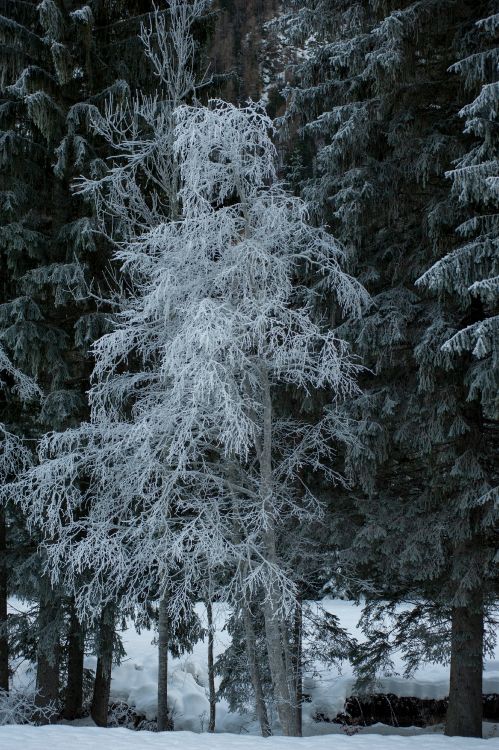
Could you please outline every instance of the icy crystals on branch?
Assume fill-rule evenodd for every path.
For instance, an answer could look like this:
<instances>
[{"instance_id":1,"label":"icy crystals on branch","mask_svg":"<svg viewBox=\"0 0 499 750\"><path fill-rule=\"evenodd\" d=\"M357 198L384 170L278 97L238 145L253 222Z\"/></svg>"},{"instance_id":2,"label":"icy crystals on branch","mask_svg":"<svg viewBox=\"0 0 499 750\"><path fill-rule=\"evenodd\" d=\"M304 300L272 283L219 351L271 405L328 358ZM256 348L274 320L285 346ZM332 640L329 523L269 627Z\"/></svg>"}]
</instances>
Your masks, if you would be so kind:
<instances>
[{"instance_id":1,"label":"icy crystals on branch","mask_svg":"<svg viewBox=\"0 0 499 750\"><path fill-rule=\"evenodd\" d=\"M332 293L344 314L358 314L367 297L360 286L340 269L342 250L326 232L309 225L304 202L289 195L276 183L275 150L270 137L272 124L261 106L251 103L242 109L218 100L205 107L177 108L174 149L179 166L181 215L177 221L164 222L123 245L115 255L132 278L140 280L115 332L96 343L96 380L91 396L96 415L116 414L116 403L134 403L125 448L131 459L122 472L140 481L140 487L127 480L128 496L140 496L148 509L143 546L165 581L180 567L185 572L181 587L171 586L170 604L173 616L187 590L192 590L206 569L229 568L234 569L229 595L236 597L263 591L267 646L275 696L284 734L295 734L292 683L283 635L286 631L286 617L296 600L292 569L278 551L281 531L292 518L304 523L320 516L320 505L303 484L302 473L307 465L337 481L330 462L336 440L349 439L347 425L336 413L334 404L357 390L354 378L357 369L345 343L312 314L317 291ZM286 385L305 395L312 390L329 389L333 406L315 422L301 414L281 416L278 402ZM141 375L121 374L122 362L142 361ZM319 280L316 288L299 283L305 272Z\"/></svg>"},{"instance_id":2,"label":"icy crystals on branch","mask_svg":"<svg viewBox=\"0 0 499 750\"><path fill-rule=\"evenodd\" d=\"M71 567L94 570L92 580L78 593L83 607L94 599L100 575L113 562L114 575L101 586L98 598L122 594L125 579L134 583L126 588L134 598L144 570L155 571L161 587L176 579L170 605L175 611L207 567L234 566L233 587L281 591L277 608L284 611L295 598L292 574L273 552L275 527L290 518L309 519L321 512L318 503L297 477L307 465L339 481L329 462L337 439L350 439L347 423L335 411L335 403L357 390L354 379L357 368L345 343L313 315L317 292L334 294L344 314L357 314L368 298L360 286L341 269L342 250L326 231L309 226L304 202L287 194L275 181L275 150L271 140L272 124L260 106L253 103L242 109L216 100L207 107L177 108L174 147L180 170L182 213L176 221L165 221L120 243L115 257L134 282L115 329L95 343L96 364L91 392L93 423L44 440L41 450L42 463L30 488L31 502L50 519L48 528L61 523L61 542L48 550L55 570L72 577ZM305 394L314 389L330 389L332 406L317 420L280 414L276 399L290 385ZM305 268L318 281L316 287L297 283ZM112 214L115 191L101 192ZM88 516L75 521L75 506L84 505ZM87 478L83 489L73 482L78 473ZM87 535L77 537L84 524ZM240 529L235 543L234 525Z\"/></svg>"}]
</instances>

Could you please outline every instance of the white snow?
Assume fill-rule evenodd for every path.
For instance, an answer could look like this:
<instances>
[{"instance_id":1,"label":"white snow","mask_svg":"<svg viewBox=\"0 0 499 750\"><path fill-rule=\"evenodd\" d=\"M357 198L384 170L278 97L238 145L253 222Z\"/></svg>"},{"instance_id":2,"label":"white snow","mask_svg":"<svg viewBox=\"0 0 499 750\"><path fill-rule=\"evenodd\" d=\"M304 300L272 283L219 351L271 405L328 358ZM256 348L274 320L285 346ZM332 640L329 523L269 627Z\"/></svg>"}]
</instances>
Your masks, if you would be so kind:
<instances>
[{"instance_id":1,"label":"white snow","mask_svg":"<svg viewBox=\"0 0 499 750\"><path fill-rule=\"evenodd\" d=\"M120 665L113 668L112 677L111 698L115 700L123 700L149 719L156 718L158 659L157 646L153 644L154 633L148 630L142 630L140 634L132 627L122 633L123 643L127 655ZM207 640L197 642L192 653L176 659L169 657L168 703L173 716L176 729L199 732L206 728L209 713L207 659ZM247 717L229 715L226 702L222 701L217 704L217 721L220 731L241 731L248 723ZM230 639L226 632L222 630L228 609L224 606L214 605L214 619L217 630L215 638L215 657L225 650ZM207 625L204 605L197 605L196 610L203 626ZM85 666L95 670L96 657L88 657L85 661Z\"/></svg>"},{"instance_id":2,"label":"white snow","mask_svg":"<svg viewBox=\"0 0 499 750\"><path fill-rule=\"evenodd\" d=\"M86 727L59 726L45 727L14 726L0 727L0 750L68 750L73 747L82 750L147 750L232 750L316 750L401 750L477 750L484 747L484 740L464 738L447 738L437 734L410 736L369 734L350 736L335 735L334 740L328 736L301 738L274 737L265 739L255 736L197 734L189 732L168 733L168 735L146 732L135 732L124 729L102 729ZM489 750L499 750L499 737L487 741L485 747Z\"/></svg>"},{"instance_id":3,"label":"white snow","mask_svg":"<svg viewBox=\"0 0 499 750\"><path fill-rule=\"evenodd\" d=\"M157 702L157 646L153 643L155 632L143 629L139 635L132 625L121 634L127 655L119 666L113 667L111 693L112 700L123 700L149 719L155 718ZM184 730L200 733L206 730L209 707L207 695L207 642L199 641L191 654L169 661L169 704L173 714L176 729L175 738L181 737ZM344 701L351 693L354 677L351 665L345 662L340 673L317 664L314 674L305 674L304 690L312 699L303 705L303 727L305 736L335 734L335 748L340 747L336 743L343 740L340 725L313 721L314 714L321 713L332 720L343 708ZM418 670L412 679L405 679L399 675L384 676L380 681L380 692L393 693L397 695L433 699L445 698L448 693L449 675L448 666L432 664ZM226 701L217 703L217 738L223 733L233 733L233 742L240 742L234 735L258 735L259 729L252 716L230 713ZM342 626L358 639L363 638L357 627L361 612L360 607L348 601L332 599L321 602L325 609L337 615ZM214 604L215 636L215 657L229 645L230 637L223 628L228 614L227 606ZM499 693L499 648L494 660L485 663L484 692ZM405 734L418 735L442 731L442 727L430 727L424 730L413 728L394 728L381 725L361 730L361 734L374 732L386 734L396 733L398 737ZM23 744L5 744L5 729L0 729L0 750L6 747L43 750L49 745L30 745L29 731ZM21 686L34 681L34 672L25 661L17 670L16 686ZM207 626L204 606L200 604L195 608L203 626ZM303 750L322 750L323 744L302 744ZM133 740L129 738L122 744L111 745L105 750L120 750ZM404 665L400 656L395 659L395 670L402 674ZM87 657L84 666L95 669L96 657ZM498 733L494 725L487 725L488 736ZM82 747L94 747L91 733ZM182 750L192 750L197 746L191 741ZM444 746L429 744L418 746L439 748ZM358 742L359 736L345 740ZM139 732L140 738L145 737L149 733ZM177 747L168 739L168 747ZM16 608L20 609L23 605L15 601ZM49 750L59 750L57 744ZM220 738L221 744L228 741Z\"/></svg>"},{"instance_id":4,"label":"white snow","mask_svg":"<svg viewBox=\"0 0 499 750\"><path fill-rule=\"evenodd\" d=\"M380 677L379 684L379 693L392 693L401 697L414 697L422 699L442 699L448 696L449 688L449 666L440 664L426 664L416 671L413 677L409 679L402 677L405 665L400 654L394 654L394 674ZM304 690L312 694L312 703L304 705L304 720L316 713L322 713L329 718L334 718L342 709L345 700L351 693L351 689L355 681L352 666L347 663L342 668L341 675L332 671L324 672L318 677L305 677ZM321 602L326 610L338 616L342 626L359 641L364 640L362 632L356 627L361 615L361 608L351 602L335 599L327 599ZM499 693L499 649L497 647L494 660L487 660L484 666L483 693Z\"/></svg>"},{"instance_id":5,"label":"white snow","mask_svg":"<svg viewBox=\"0 0 499 750\"><path fill-rule=\"evenodd\" d=\"M122 633L127 656L120 666L114 667L112 677L112 698L124 700L152 720L156 714L157 668L157 649L152 643L153 633L144 629L140 635L132 628ZM169 703L174 715L175 727L179 730L201 731L206 727L209 708L207 696L207 643L200 640L194 648L193 653L179 659L170 659L169 686ZM318 664L315 674L304 675L304 692L311 696L311 701L303 705L304 734L311 735L332 731L331 724L314 722L313 717L318 713L332 719L342 710L346 699L351 693L355 679L351 665L345 662L340 673L336 670L326 670ZM397 674L380 678L380 692L430 699L440 699L448 696L449 682L449 667L432 663L418 670L412 679L406 679ZM225 700L217 703L217 732L258 732L258 726L249 715L230 714ZM321 602L325 608L339 617L340 624L359 640L363 638L357 627L361 612L360 607L348 601L332 599ZM227 647L230 639L223 627L227 612L225 605L215 605L214 610L217 629L215 640L215 656ZM484 693L499 693L499 652L496 659L485 663ZM400 656L395 658L395 670L402 674L404 666ZM205 626L205 613L203 605L197 605L197 613ZM85 665L95 670L95 658L88 658Z\"/></svg>"}]
</instances>

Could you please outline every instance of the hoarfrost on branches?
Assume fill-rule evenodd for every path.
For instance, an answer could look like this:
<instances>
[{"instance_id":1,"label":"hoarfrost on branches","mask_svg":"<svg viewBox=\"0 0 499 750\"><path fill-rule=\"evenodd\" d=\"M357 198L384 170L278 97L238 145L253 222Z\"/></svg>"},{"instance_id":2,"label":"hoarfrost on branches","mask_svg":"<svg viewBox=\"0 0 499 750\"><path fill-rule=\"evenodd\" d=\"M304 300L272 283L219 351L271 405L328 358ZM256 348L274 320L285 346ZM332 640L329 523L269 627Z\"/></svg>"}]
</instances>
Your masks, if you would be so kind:
<instances>
[{"instance_id":1,"label":"hoarfrost on branches","mask_svg":"<svg viewBox=\"0 0 499 750\"><path fill-rule=\"evenodd\" d=\"M46 436L40 447L40 465L27 477L24 495L32 517L45 519L48 558L54 578L62 578L76 593L80 609L90 614L96 603L125 597L132 603L155 590L167 595L172 618L178 617L187 597L194 595L207 569L233 570L226 594L230 599L263 594L269 656L283 732L293 733L292 676L286 674L279 654L285 618L296 602L293 570L279 551L279 533L289 520L305 523L321 517L321 507L303 481L303 469L322 472L332 483L342 479L330 466L336 440L351 440L348 423L336 410L342 399L357 392L355 377L358 367L342 340L314 312L317 293L333 294L343 314L359 314L368 297L360 286L341 270L342 250L329 234L308 224L305 205L277 184L271 121L258 103L241 108L215 100L207 107L177 107L172 151L179 170L179 216L142 231L131 231L117 244L116 259L132 284L114 330L96 342L94 380L90 394L93 422L73 431ZM294 416L280 414L279 399L291 386L302 401L313 390L327 391L331 404L317 420L298 407ZM122 196L112 188L100 193L102 213L115 214L123 209ZM297 282L305 268L319 283L309 286Z\"/></svg>"},{"instance_id":2,"label":"hoarfrost on branches","mask_svg":"<svg viewBox=\"0 0 499 750\"><path fill-rule=\"evenodd\" d=\"M32 515L45 518L45 529L58 544L47 546L54 573L71 581L86 568L94 570L92 580L78 592L85 610L97 600L112 599L132 576L134 593L153 584L143 571L154 571L162 585L183 570L182 586L176 583L170 605L174 610L196 585L201 569L231 564L239 574L232 579L232 587L269 590L277 581L286 607L293 600L294 588L290 574L268 551L267 536L276 523L292 516L303 520L321 512L314 498L296 479L305 465L326 472L334 481L341 479L328 466L335 439L348 439L348 426L335 411L335 403L357 390L354 379L358 366L349 356L346 344L313 315L315 296L327 287L346 314L357 314L367 297L358 284L341 270L342 248L323 230L308 225L305 206L276 183L272 124L261 107L253 103L242 109L216 100L208 107L178 107L173 146L180 170L182 215L175 221L165 221L120 244L115 256L134 283L115 329L95 344L96 363L91 398L94 421L78 429L45 437L40 446L41 465L30 475L29 500ZM330 389L333 404L318 421L280 416L275 401L280 390L291 385L303 391ZM320 280L314 289L296 283L297 271L306 265ZM235 543L234 524L244 531ZM115 192L107 193L113 213Z\"/></svg>"},{"instance_id":3,"label":"hoarfrost on branches","mask_svg":"<svg viewBox=\"0 0 499 750\"><path fill-rule=\"evenodd\" d=\"M48 723L58 714L58 709L56 705L52 703L41 707L36 704L36 691L30 692L18 689L7 692L0 689L0 726L28 724L29 725L35 725L39 723Z\"/></svg>"}]
</instances>

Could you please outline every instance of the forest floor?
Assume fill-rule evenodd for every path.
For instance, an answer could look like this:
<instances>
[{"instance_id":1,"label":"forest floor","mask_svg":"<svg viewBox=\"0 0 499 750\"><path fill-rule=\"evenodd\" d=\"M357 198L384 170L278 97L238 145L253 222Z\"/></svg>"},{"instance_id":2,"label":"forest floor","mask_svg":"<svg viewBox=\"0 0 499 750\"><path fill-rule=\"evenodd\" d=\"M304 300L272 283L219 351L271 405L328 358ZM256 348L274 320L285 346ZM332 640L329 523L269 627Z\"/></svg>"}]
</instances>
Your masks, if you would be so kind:
<instances>
[{"instance_id":1,"label":"forest floor","mask_svg":"<svg viewBox=\"0 0 499 750\"><path fill-rule=\"evenodd\" d=\"M465 738L448 738L437 734L428 735L408 736L376 734L358 734L354 736L335 735L295 738L273 737L265 739L255 736L245 736L230 734L202 734L190 732L174 732L167 735L149 732L136 732L125 729L104 729L85 727L58 726L44 727L16 726L0 727L0 750L80 750L242 750L477 750L484 747L484 740ZM499 737L486 741L485 750L499 750Z\"/></svg>"},{"instance_id":2,"label":"forest floor","mask_svg":"<svg viewBox=\"0 0 499 750\"><path fill-rule=\"evenodd\" d=\"M147 719L155 719L157 702L157 648L153 641L154 633L143 629L139 634L131 627L122 633L123 644L127 655L119 666L113 668L111 698L132 707ZM177 659L169 658L169 704L172 710L175 729L199 732L206 731L209 716L207 658L207 639L198 642L191 653ZM336 729L332 722L344 709L346 699L352 694L355 681L352 665L346 661L335 667L316 662L304 673L303 690L307 700L303 705L303 735L329 734ZM425 664L409 678L403 678L404 664L400 654L394 654L392 674L379 676L378 693L433 701L443 700L449 692L449 666L439 664ZM226 700L220 700L217 706L216 731L240 734L259 734L259 726L251 715L231 712ZM364 639L357 626L362 608L349 601L330 599L321 602L324 608L338 617L342 627L359 640ZM227 608L217 604L214 608L215 628L215 656L224 651L230 642L230 637L225 628ZM499 694L499 648L493 659L485 662L483 694ZM206 626L204 606L198 604L197 611L202 624ZM96 658L87 658L86 666L95 670ZM385 723L397 723L397 716L390 722L388 713ZM399 715L399 724L405 723ZM394 711L400 711L401 707L394 707Z\"/></svg>"},{"instance_id":3,"label":"forest floor","mask_svg":"<svg viewBox=\"0 0 499 750\"><path fill-rule=\"evenodd\" d=\"M207 693L207 639L198 642L190 654L169 661L169 699L176 732L168 735L167 744L151 731L131 732L127 729L101 730L96 728L90 718L75 722L69 727L30 728L26 727L0 727L0 750L60 750L76 746L80 750L103 747L107 750L153 750L157 747L187 750L209 749L224 750L253 750L260 747L259 728L251 714L231 712L225 699L217 704L216 740L206 733L209 708ZM386 719L387 724L367 722L371 726L345 726L334 721L342 711L355 681L352 666L345 661L338 668L316 662L304 675L304 689L307 699L303 707L303 740L293 740L276 737L265 742L268 750L299 748L306 750L344 749L359 750L441 750L452 747L461 750L474 747L474 741L444 738L442 720L434 717L427 727L407 726L398 711L404 707L400 704L389 707L393 717ZM129 707L135 719L141 718L145 727L156 715L157 673L157 649L154 632L143 628L139 634L131 624L121 635L126 654L121 663L113 668L111 694L117 725L134 726L124 714ZM378 688L382 700L396 697L439 702L449 694L448 665L425 664L409 679L403 677L404 664L401 655L395 654L393 673L380 677ZM362 610L351 602L331 599L321 602L326 609L338 616L341 626L361 641L362 635L356 627ZM216 632L215 655L222 653L231 641L226 629L227 609L220 605L214 608ZM485 662L484 693L499 694L499 648L493 659ZM34 682L33 664L20 663L15 682L19 688ZM484 724L484 737L495 739L486 746L499 749L499 722L490 721ZM206 626L204 606L198 605L197 610L202 623ZM95 669L95 657L87 657L85 667Z\"/></svg>"}]
</instances>

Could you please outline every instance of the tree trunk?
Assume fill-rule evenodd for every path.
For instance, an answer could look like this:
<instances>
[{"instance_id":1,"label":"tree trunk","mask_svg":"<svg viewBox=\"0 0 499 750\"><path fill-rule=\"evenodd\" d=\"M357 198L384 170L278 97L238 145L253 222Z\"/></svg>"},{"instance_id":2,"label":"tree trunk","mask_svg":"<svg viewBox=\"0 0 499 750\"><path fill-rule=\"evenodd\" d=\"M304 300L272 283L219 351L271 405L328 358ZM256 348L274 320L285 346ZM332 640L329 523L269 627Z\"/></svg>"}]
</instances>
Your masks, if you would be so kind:
<instances>
[{"instance_id":1,"label":"tree trunk","mask_svg":"<svg viewBox=\"0 0 499 750\"><path fill-rule=\"evenodd\" d=\"M262 737L270 737L272 733L263 691L261 675L256 654L256 640L250 604L243 598L241 604L243 620L245 632L245 643L250 675L255 696L255 710L260 726ZM239 527L235 523L234 530L234 539L236 544L239 544L241 540ZM234 496L234 503L235 517L239 518L239 509L237 501ZM247 567L245 564L244 569L244 578L247 573Z\"/></svg>"},{"instance_id":2,"label":"tree trunk","mask_svg":"<svg viewBox=\"0 0 499 750\"><path fill-rule=\"evenodd\" d=\"M269 593L263 609L264 615L267 649L269 664L277 710L282 730L284 736L297 736L296 713L294 702L294 697L291 693L284 654L281 623L276 611L274 591Z\"/></svg>"},{"instance_id":3,"label":"tree trunk","mask_svg":"<svg viewBox=\"0 0 499 750\"><path fill-rule=\"evenodd\" d=\"M168 677L167 673L168 665L169 633L168 601L166 593L160 600L159 609L158 638L158 698L157 725L158 731L164 731L173 730L173 724L169 716L167 699L168 697Z\"/></svg>"},{"instance_id":4,"label":"tree trunk","mask_svg":"<svg viewBox=\"0 0 499 750\"><path fill-rule=\"evenodd\" d=\"M109 704L114 637L114 612L112 607L106 606L102 611L98 640L98 657L91 710L91 717L98 726L107 727L108 719Z\"/></svg>"},{"instance_id":5,"label":"tree trunk","mask_svg":"<svg viewBox=\"0 0 499 750\"><path fill-rule=\"evenodd\" d=\"M83 691L84 637L84 633L75 611L74 600L70 605L70 621L68 639L68 673L63 717L68 720L72 720L78 718L82 715Z\"/></svg>"},{"instance_id":6,"label":"tree trunk","mask_svg":"<svg viewBox=\"0 0 499 750\"><path fill-rule=\"evenodd\" d=\"M302 706L303 690L302 681L303 677L302 670L302 636L303 614L302 605L301 601L297 601L295 611L293 639L293 670L295 678L296 723L298 736L302 736Z\"/></svg>"},{"instance_id":7,"label":"tree trunk","mask_svg":"<svg viewBox=\"0 0 499 750\"><path fill-rule=\"evenodd\" d=\"M35 713L36 721L41 724L47 724L57 719L57 711L50 712L50 707L57 708L59 697L59 682L60 650L58 624L60 614L59 609L60 602L47 582L42 582L39 606L38 624L37 664L35 705L40 710Z\"/></svg>"},{"instance_id":8,"label":"tree trunk","mask_svg":"<svg viewBox=\"0 0 499 750\"><path fill-rule=\"evenodd\" d=\"M272 734L263 692L261 677L256 654L256 639L250 610L247 603L243 601L242 608L245 631L246 651L249 665L251 680L255 695L255 705L256 713L261 729L261 733L263 737L268 737Z\"/></svg>"},{"instance_id":9,"label":"tree trunk","mask_svg":"<svg viewBox=\"0 0 499 750\"><path fill-rule=\"evenodd\" d=\"M208 634L208 670L209 692L209 698L210 710L209 717L208 732L215 733L216 711L215 673L214 666L214 636L213 619L211 595L211 591L208 591L206 606L207 608Z\"/></svg>"},{"instance_id":10,"label":"tree trunk","mask_svg":"<svg viewBox=\"0 0 499 750\"><path fill-rule=\"evenodd\" d=\"M455 736L482 737L482 689L484 625L483 602L481 594L474 596L468 607L453 607L452 615L451 656L449 702L445 732L446 736Z\"/></svg>"},{"instance_id":11,"label":"tree trunk","mask_svg":"<svg viewBox=\"0 0 499 750\"><path fill-rule=\"evenodd\" d=\"M6 558L7 550L5 509L0 508L0 689L8 692L9 688L8 640L7 623L7 565Z\"/></svg>"},{"instance_id":12,"label":"tree trunk","mask_svg":"<svg viewBox=\"0 0 499 750\"><path fill-rule=\"evenodd\" d=\"M293 679L287 634L287 627L281 612L282 595L274 579L269 581L263 608L269 665L276 704L283 735L288 736L297 736L295 697L293 687ZM273 568L279 566L276 550L275 531L275 512L273 506L272 441L272 403L268 375L264 365L262 365L261 378L263 397L263 444L258 447L260 475L260 491L267 517L267 527L262 539L266 557Z\"/></svg>"}]
</instances>

